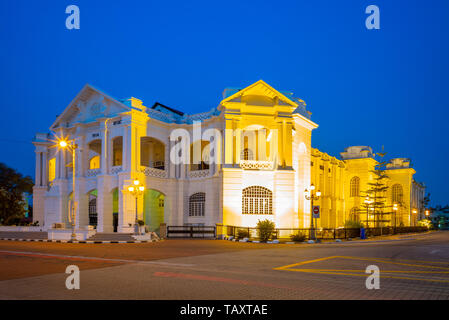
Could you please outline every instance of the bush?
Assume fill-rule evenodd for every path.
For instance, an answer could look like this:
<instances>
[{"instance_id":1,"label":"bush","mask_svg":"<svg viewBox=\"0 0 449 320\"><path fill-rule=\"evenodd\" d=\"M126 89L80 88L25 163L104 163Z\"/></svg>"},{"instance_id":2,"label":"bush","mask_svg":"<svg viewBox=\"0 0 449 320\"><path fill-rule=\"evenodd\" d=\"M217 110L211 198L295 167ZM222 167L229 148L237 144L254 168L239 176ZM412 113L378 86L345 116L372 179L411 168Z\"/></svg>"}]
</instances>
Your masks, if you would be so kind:
<instances>
[{"instance_id":1,"label":"bush","mask_svg":"<svg viewBox=\"0 0 449 320\"><path fill-rule=\"evenodd\" d=\"M144 225L144 221L142 220L138 220L137 222L139 226L143 226Z\"/></svg>"},{"instance_id":2,"label":"bush","mask_svg":"<svg viewBox=\"0 0 449 320\"><path fill-rule=\"evenodd\" d=\"M274 230L275 230L275 224L271 221L267 219L266 220L258 221L257 225L257 229L258 235L261 241L267 241L272 238Z\"/></svg>"},{"instance_id":3,"label":"bush","mask_svg":"<svg viewBox=\"0 0 449 320\"><path fill-rule=\"evenodd\" d=\"M304 242L306 238L306 236L302 233L298 232L300 233L295 234L291 234L290 237L291 240L295 242Z\"/></svg>"},{"instance_id":4,"label":"bush","mask_svg":"<svg viewBox=\"0 0 449 320\"><path fill-rule=\"evenodd\" d=\"M360 228L364 227L363 223L362 223L358 221L347 220L345 223L344 227L347 228Z\"/></svg>"},{"instance_id":5,"label":"bush","mask_svg":"<svg viewBox=\"0 0 449 320\"><path fill-rule=\"evenodd\" d=\"M249 234L247 229L238 229L237 232L237 237L238 239L249 238Z\"/></svg>"}]
</instances>

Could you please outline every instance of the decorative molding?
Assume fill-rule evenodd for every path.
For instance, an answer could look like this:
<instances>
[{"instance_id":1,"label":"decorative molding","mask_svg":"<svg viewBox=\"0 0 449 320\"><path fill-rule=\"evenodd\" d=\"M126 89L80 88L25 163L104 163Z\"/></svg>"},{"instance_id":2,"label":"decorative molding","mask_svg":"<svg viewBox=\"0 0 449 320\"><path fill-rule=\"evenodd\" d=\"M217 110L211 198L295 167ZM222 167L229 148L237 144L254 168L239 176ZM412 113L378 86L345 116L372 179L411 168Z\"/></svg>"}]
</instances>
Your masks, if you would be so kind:
<instances>
[{"instance_id":1,"label":"decorative molding","mask_svg":"<svg viewBox=\"0 0 449 320\"><path fill-rule=\"evenodd\" d=\"M249 170L273 170L274 166L274 162L272 161L267 161L247 160L240 160L240 166L242 169Z\"/></svg>"}]
</instances>

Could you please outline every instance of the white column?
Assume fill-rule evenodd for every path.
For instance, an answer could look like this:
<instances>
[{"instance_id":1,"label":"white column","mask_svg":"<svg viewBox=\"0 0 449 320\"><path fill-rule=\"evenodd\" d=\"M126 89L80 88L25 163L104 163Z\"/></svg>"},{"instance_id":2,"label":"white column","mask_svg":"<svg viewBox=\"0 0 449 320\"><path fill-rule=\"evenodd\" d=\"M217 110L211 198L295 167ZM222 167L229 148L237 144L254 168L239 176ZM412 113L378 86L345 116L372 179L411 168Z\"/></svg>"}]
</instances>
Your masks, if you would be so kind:
<instances>
[{"instance_id":1,"label":"white column","mask_svg":"<svg viewBox=\"0 0 449 320\"><path fill-rule=\"evenodd\" d=\"M41 186L41 152L35 152L36 157L35 172L35 185L37 186Z\"/></svg>"},{"instance_id":2,"label":"white column","mask_svg":"<svg viewBox=\"0 0 449 320\"><path fill-rule=\"evenodd\" d=\"M107 124L107 120L106 120L101 123L102 132L101 147L101 159L100 157L101 163L101 174L103 175L108 174L108 139Z\"/></svg>"},{"instance_id":3,"label":"white column","mask_svg":"<svg viewBox=\"0 0 449 320\"><path fill-rule=\"evenodd\" d=\"M42 184L43 186L47 186L48 184L48 170L47 155L47 151L42 153Z\"/></svg>"}]
</instances>

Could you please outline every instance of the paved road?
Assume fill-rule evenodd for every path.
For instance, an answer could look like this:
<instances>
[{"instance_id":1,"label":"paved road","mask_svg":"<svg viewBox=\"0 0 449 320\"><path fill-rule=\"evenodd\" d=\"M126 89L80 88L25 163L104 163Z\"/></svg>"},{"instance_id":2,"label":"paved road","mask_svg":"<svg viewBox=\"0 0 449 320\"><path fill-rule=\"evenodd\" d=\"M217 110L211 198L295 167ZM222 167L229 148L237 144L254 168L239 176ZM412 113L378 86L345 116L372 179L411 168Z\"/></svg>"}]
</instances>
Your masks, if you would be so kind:
<instances>
[{"instance_id":1,"label":"paved road","mask_svg":"<svg viewBox=\"0 0 449 320\"><path fill-rule=\"evenodd\" d=\"M139 244L69 244L16 242L0 241L0 299L316 299L449 299L449 232L435 232L428 234L395 237L389 240L365 241L308 245L255 244L213 240L170 240L157 243ZM81 290L67 290L65 286L65 268L69 265L77 265L81 271ZM365 270L368 265L377 265L381 271L380 290L367 290L365 283L367 276Z\"/></svg>"}]
</instances>

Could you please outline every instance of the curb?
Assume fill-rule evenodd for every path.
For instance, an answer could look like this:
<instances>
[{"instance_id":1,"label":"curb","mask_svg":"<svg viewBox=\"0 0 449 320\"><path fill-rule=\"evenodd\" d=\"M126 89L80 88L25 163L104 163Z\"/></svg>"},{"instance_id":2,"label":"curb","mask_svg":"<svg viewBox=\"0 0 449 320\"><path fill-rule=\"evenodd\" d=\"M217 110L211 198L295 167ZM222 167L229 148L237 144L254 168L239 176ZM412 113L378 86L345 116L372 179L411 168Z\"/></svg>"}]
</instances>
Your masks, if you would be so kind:
<instances>
[{"instance_id":1,"label":"curb","mask_svg":"<svg viewBox=\"0 0 449 320\"><path fill-rule=\"evenodd\" d=\"M83 240L80 241L62 240L38 239L29 239L9 238L0 238L0 240L7 241L13 241L34 242L42 242L63 243L69 243L90 244L101 244L122 243L146 243L157 242L157 240L146 240L124 241L107 240L103 241L93 241L87 240L83 241Z\"/></svg>"}]
</instances>

